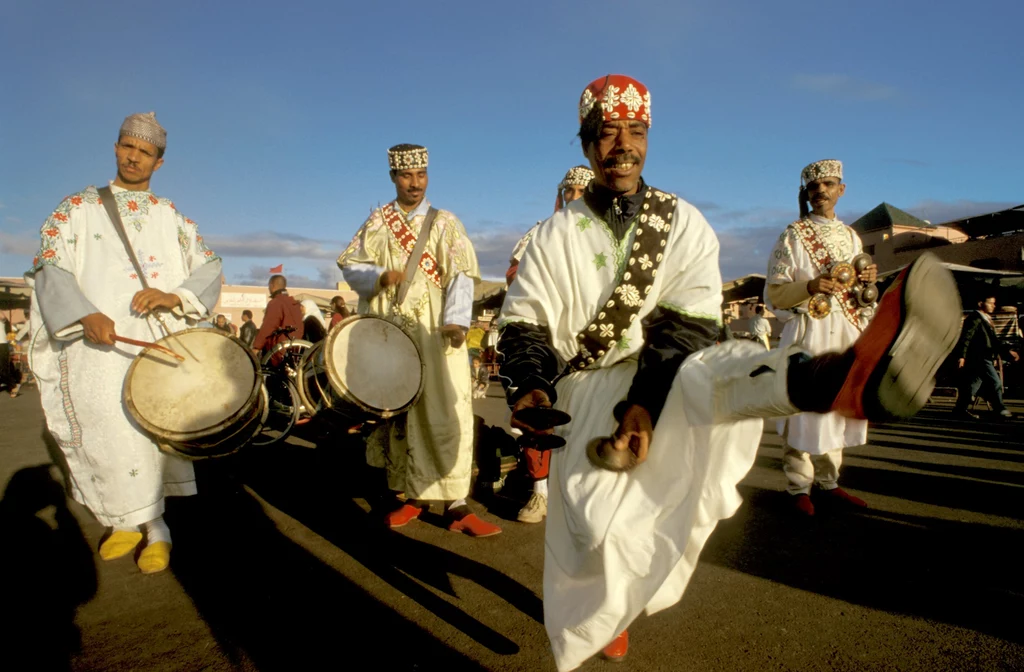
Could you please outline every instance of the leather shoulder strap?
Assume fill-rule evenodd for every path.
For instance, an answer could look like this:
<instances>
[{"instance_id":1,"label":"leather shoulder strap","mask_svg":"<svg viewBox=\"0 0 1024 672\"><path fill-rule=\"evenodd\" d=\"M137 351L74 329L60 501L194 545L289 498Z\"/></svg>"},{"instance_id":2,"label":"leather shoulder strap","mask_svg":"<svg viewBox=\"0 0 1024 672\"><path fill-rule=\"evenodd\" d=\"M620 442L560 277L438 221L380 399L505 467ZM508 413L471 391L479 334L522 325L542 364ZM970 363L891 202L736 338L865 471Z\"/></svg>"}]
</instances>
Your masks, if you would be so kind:
<instances>
[{"instance_id":1,"label":"leather shoulder strap","mask_svg":"<svg viewBox=\"0 0 1024 672\"><path fill-rule=\"evenodd\" d=\"M113 225L123 245L125 250L135 269L138 278L144 288L148 289L148 283L129 241L122 220L118 211L115 197L109 186L104 186L97 189L107 214Z\"/></svg>"},{"instance_id":2,"label":"leather shoulder strap","mask_svg":"<svg viewBox=\"0 0 1024 672\"><path fill-rule=\"evenodd\" d=\"M431 206L426 215L417 237L417 241L408 259L405 270L405 278L399 287L396 299L396 305L401 306L405 299L414 278L431 232L432 226L438 210Z\"/></svg>"}]
</instances>

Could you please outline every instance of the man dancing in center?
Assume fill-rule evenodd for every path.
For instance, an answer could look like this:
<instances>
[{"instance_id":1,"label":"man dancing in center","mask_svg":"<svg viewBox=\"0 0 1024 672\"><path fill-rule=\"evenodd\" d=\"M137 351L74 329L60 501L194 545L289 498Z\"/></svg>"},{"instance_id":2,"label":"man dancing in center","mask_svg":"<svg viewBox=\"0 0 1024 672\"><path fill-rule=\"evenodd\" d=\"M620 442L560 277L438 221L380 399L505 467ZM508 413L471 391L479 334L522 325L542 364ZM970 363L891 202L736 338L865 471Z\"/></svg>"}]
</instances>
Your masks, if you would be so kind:
<instances>
[{"instance_id":1,"label":"man dancing in center","mask_svg":"<svg viewBox=\"0 0 1024 672\"><path fill-rule=\"evenodd\" d=\"M471 512L465 500L470 493L474 435L470 365L464 341L470 325L474 284L480 278L475 252L461 222L450 211L434 209L426 199L428 150L419 145L398 145L388 150L390 175L398 193L395 201L374 210L337 261L345 280L359 294L359 313L379 316L397 323L416 342L423 360L423 395L407 414L379 426L367 440L367 462L372 466L386 468L389 488L396 493L404 493L409 501L396 501L385 522L392 528L402 527L420 516L425 501L444 500L450 530L476 537L493 536L502 530ZM430 226L419 263L406 271L420 236Z\"/></svg>"},{"instance_id":2,"label":"man dancing in center","mask_svg":"<svg viewBox=\"0 0 1024 672\"><path fill-rule=\"evenodd\" d=\"M955 343L960 317L952 278L929 256L923 256L894 283L861 341L844 354L813 358L793 347L769 351L750 341L730 341L711 348L718 336L721 294L717 239L696 207L646 184L641 175L647 152L651 98L644 84L623 75L608 75L588 85L580 99L581 145L596 177L583 197L543 222L527 249L501 311L501 372L516 427L538 435L553 432L525 411L554 405L572 418L556 431L568 442L551 457L544 569L544 619L559 672L571 671L600 650L615 660L627 655L627 628L643 609L652 614L680 600L703 546L719 520L731 516L741 502L735 486L752 465L761 436L763 418L835 410L854 417L910 416L923 405L934 383L933 374ZM619 457L631 452L638 464L630 471L613 473L588 459L588 443L609 436Z\"/></svg>"}]
</instances>

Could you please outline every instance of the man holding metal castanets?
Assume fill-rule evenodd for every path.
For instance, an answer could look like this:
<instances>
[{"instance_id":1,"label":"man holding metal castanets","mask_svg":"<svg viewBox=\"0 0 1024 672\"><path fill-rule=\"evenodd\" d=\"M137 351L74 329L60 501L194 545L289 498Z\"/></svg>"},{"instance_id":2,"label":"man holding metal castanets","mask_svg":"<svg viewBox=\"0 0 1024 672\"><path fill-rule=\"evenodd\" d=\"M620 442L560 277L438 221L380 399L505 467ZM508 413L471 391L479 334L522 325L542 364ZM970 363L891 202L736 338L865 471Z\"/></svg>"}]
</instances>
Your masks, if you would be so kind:
<instances>
[{"instance_id":1,"label":"man holding metal castanets","mask_svg":"<svg viewBox=\"0 0 1024 672\"><path fill-rule=\"evenodd\" d=\"M857 340L873 314L879 291L874 285L878 269L862 251L862 244L856 232L835 217L835 206L845 191L841 161L823 160L808 165L801 173L800 219L789 225L780 237L769 260L765 300L784 324L779 347L798 346L814 355L845 350ZM867 420L846 418L838 413L802 413L784 420L784 471L789 481L787 490L797 511L808 516L814 515L815 507L810 497L812 485L816 485L818 501L865 508L864 501L839 487L837 482L843 447L863 445L867 439Z\"/></svg>"},{"instance_id":2,"label":"man holding metal castanets","mask_svg":"<svg viewBox=\"0 0 1024 672\"><path fill-rule=\"evenodd\" d=\"M753 464L765 419L802 412L837 413L857 419L911 416L924 404L934 384L934 372L956 344L960 311L953 278L930 254L919 258L891 285L862 337L844 352L812 356L793 344L769 351L748 340L733 340L717 345L722 301L717 238L700 212L682 199L648 185L641 176L648 150L651 96L644 84L624 75L608 75L589 84L579 100L580 144L596 176L583 197L560 210L539 227L525 254L501 310L501 376L512 411L511 424L551 449L544 569L544 618L558 672L570 671L598 652L615 661L627 655L629 626L642 611L653 613L680 601L703 546L719 521L733 514L741 502L735 486Z\"/></svg>"}]
</instances>

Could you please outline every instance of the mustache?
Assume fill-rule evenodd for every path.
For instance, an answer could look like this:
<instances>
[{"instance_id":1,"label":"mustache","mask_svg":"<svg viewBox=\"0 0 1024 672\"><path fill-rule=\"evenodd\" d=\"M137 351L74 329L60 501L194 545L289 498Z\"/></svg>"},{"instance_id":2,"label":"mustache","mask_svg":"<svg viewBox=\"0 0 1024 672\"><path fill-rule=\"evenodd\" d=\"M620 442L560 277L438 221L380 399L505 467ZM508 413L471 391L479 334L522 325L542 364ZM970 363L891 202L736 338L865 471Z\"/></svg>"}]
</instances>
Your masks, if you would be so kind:
<instances>
[{"instance_id":1,"label":"mustache","mask_svg":"<svg viewBox=\"0 0 1024 672\"><path fill-rule=\"evenodd\" d=\"M602 166L606 168L611 168L623 163L639 163L640 159L637 155L629 153L618 155L619 156L610 157L603 162Z\"/></svg>"}]
</instances>

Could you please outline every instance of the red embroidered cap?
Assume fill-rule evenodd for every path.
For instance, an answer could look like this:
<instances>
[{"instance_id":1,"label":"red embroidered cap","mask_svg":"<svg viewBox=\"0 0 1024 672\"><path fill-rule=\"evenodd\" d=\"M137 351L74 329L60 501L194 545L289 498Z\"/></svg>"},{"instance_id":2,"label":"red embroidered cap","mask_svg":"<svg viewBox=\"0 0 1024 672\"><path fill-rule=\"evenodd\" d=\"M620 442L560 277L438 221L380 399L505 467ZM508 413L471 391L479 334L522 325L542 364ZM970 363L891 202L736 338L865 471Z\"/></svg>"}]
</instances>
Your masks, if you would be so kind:
<instances>
[{"instance_id":1,"label":"red embroidered cap","mask_svg":"<svg viewBox=\"0 0 1024 672\"><path fill-rule=\"evenodd\" d=\"M581 123L594 105L599 102L602 106L605 121L636 119L651 127L651 95L646 86L632 77L618 74L610 74L595 80L583 90L578 108Z\"/></svg>"}]
</instances>

